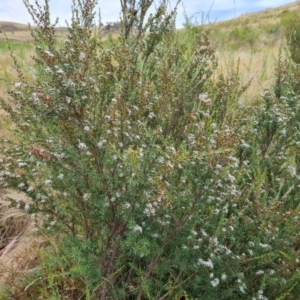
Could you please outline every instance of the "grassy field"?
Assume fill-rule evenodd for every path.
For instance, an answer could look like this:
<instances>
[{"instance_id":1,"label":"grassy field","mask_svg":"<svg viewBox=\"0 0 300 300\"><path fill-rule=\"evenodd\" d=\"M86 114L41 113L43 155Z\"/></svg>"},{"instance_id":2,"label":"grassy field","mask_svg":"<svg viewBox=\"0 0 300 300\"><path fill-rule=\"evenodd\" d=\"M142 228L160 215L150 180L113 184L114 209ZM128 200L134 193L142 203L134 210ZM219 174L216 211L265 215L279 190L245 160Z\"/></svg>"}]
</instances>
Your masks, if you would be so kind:
<instances>
[{"instance_id":1,"label":"grassy field","mask_svg":"<svg viewBox=\"0 0 300 300\"><path fill-rule=\"evenodd\" d=\"M249 86L239 99L239 103L245 105L252 105L261 99L261 95L266 90L271 88L274 84L280 51L286 52L286 42L283 36L282 26L284 19L299 7L299 2L253 14L247 14L233 20L207 25L211 30L210 37L217 50L216 54L218 61L218 66L211 77L213 82L218 82L220 74L226 75L235 73L239 75L241 83ZM1 278L15 286L20 287L14 280L23 272L30 273L38 269L39 261L37 251L43 245L56 242L30 236L33 227L32 221L26 214L10 207L8 202L0 201L0 264ZM13 83L18 80L16 68L13 63L13 59L10 55L11 50L26 78L30 78L31 68L33 62L32 58L35 54L30 33L25 25L5 22L0 22L0 98L8 99L7 91ZM258 174L261 167L258 162L253 176L257 179L257 184L249 194L255 199L259 200L258 191L262 189L264 174ZM7 119L5 113L1 110L0 138L11 137L10 127L14 125ZM274 216L270 212L275 206L268 211L256 213L262 221L262 229L274 233L277 229L274 222L272 226L267 225L263 220L269 218L273 221ZM290 299L287 294L296 286L294 278L289 290L285 290L281 297L276 299ZM287 264L292 264L293 258L283 252L279 256L287 258ZM263 252L259 258L263 257L271 265L272 257ZM57 34L64 38L65 31L61 28ZM19 194L12 191L11 198L18 199ZM259 201L255 205L252 210L259 211L260 207ZM287 214L297 214L296 207L287 212ZM0 299L6 299L7 294L0 292ZM179 293L174 299L187 299ZM228 146L223 152L229 151L231 141L229 137ZM26 282L25 291L34 283ZM283 200L289 194L289 190L282 196ZM49 273L49 281L56 281ZM277 198L284 188L282 183ZM67 278L61 281L71 285ZM249 261L241 256L244 264ZM6 41L6 36L10 42L9 47ZM294 156L294 147L290 151ZM113 37L117 37L117 33L113 33ZM135 150L130 149L133 156ZM243 207L244 203L236 203ZM258 299L265 299L260 297L258 292ZM282 221L286 215L279 219ZM285 205L280 202L280 207ZM259 270L257 274L264 271ZM241 284L240 289L244 289Z\"/></svg>"}]
</instances>

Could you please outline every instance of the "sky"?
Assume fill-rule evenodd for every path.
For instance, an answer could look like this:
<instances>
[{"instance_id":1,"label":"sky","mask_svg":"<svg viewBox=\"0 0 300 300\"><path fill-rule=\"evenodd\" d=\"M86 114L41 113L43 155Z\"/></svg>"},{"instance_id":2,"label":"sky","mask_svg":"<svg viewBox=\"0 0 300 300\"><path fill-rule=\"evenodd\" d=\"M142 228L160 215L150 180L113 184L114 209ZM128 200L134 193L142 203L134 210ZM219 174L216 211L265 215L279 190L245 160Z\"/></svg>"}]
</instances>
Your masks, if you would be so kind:
<instances>
[{"instance_id":1,"label":"sky","mask_svg":"<svg viewBox=\"0 0 300 300\"><path fill-rule=\"evenodd\" d=\"M178 7L177 21L176 23L178 28L182 27L185 19L183 12L185 11L188 17L193 19L195 22L196 17L199 23L203 16L211 22L219 21L233 18L245 13L255 12L270 8L275 7L294 2L293 0L182 0ZM26 24L31 21L31 17L27 11L23 2L23 0L0 0L0 21L8 21ZM72 0L50 0L50 4L51 14L54 20L58 16L60 26L66 26L66 20L70 20ZM101 14L102 22L105 24L110 21L118 21L120 14L120 0L98 0L98 5L101 9ZM170 0L171 5L175 5L177 0ZM44 4L44 0L37 0L42 5ZM29 1L33 5L35 0L29 0Z\"/></svg>"}]
</instances>

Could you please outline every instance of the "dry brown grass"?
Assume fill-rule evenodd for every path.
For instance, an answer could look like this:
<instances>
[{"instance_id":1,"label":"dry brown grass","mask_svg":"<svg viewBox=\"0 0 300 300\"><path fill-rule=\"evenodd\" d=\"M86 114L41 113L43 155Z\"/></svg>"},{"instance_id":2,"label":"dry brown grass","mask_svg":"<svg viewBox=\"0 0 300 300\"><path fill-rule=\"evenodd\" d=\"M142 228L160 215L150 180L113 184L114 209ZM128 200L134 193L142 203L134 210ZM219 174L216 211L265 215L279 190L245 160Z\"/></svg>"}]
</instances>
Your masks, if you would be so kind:
<instances>
[{"instance_id":1,"label":"dry brown grass","mask_svg":"<svg viewBox=\"0 0 300 300\"><path fill-rule=\"evenodd\" d=\"M28 42L32 41L31 35L27 25L17 23L9 22L0 22L0 41L6 39L6 37L10 39L9 40L17 42Z\"/></svg>"},{"instance_id":2,"label":"dry brown grass","mask_svg":"<svg viewBox=\"0 0 300 300\"><path fill-rule=\"evenodd\" d=\"M16 280L31 268L34 267L37 256L36 252L41 242L41 238L31 236L32 226L29 217L24 212L9 207L9 203L2 199L0 202L0 250L0 287L8 284L12 284L12 280ZM7 196L14 198L19 198L18 194L12 193Z\"/></svg>"},{"instance_id":3,"label":"dry brown grass","mask_svg":"<svg viewBox=\"0 0 300 300\"><path fill-rule=\"evenodd\" d=\"M225 50L218 51L219 66L215 74L216 77L220 74L227 74L232 68L236 71L238 60L240 60L239 66L239 70L242 82L245 83L252 81L250 86L242 97L241 101L248 101L255 100L255 98L259 97L260 93L266 89L270 88L274 82L275 76L275 68L280 48L280 41L273 48L267 47L256 49L250 47L242 49L236 52Z\"/></svg>"},{"instance_id":4,"label":"dry brown grass","mask_svg":"<svg viewBox=\"0 0 300 300\"><path fill-rule=\"evenodd\" d=\"M9 22L1 22L0 20L0 41L4 41L7 39L11 42L28 43L32 43L33 41L29 28L27 25ZM114 30L107 32L103 32L103 39L106 40L110 35L114 38L117 38L119 36L119 32ZM67 30L63 28L57 28L56 32L58 37L58 38L64 39L67 33Z\"/></svg>"}]
</instances>

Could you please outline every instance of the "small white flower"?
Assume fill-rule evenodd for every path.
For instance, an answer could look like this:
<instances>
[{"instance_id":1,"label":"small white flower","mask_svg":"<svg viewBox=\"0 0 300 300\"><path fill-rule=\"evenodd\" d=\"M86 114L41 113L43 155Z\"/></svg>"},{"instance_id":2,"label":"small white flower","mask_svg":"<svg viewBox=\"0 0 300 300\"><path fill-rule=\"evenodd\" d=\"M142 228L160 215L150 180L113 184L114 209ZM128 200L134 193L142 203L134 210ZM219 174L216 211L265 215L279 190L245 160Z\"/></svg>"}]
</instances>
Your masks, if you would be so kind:
<instances>
[{"instance_id":1,"label":"small white flower","mask_svg":"<svg viewBox=\"0 0 300 300\"><path fill-rule=\"evenodd\" d=\"M58 179L62 179L61 180L64 178L64 174L59 174L58 177Z\"/></svg>"},{"instance_id":2,"label":"small white flower","mask_svg":"<svg viewBox=\"0 0 300 300\"><path fill-rule=\"evenodd\" d=\"M164 158L162 157L158 157L157 161L160 163L163 163L164 162Z\"/></svg>"},{"instance_id":3,"label":"small white flower","mask_svg":"<svg viewBox=\"0 0 300 300\"><path fill-rule=\"evenodd\" d=\"M219 284L219 280L220 279L216 278L215 279L211 281L211 285L214 287L218 286Z\"/></svg>"},{"instance_id":4,"label":"small white flower","mask_svg":"<svg viewBox=\"0 0 300 300\"><path fill-rule=\"evenodd\" d=\"M44 51L48 56L53 57L55 56L50 52L51 51L46 50Z\"/></svg>"},{"instance_id":5,"label":"small white flower","mask_svg":"<svg viewBox=\"0 0 300 300\"><path fill-rule=\"evenodd\" d=\"M82 51L79 56L79 60L81 61L85 60L86 56Z\"/></svg>"},{"instance_id":6,"label":"small white flower","mask_svg":"<svg viewBox=\"0 0 300 300\"><path fill-rule=\"evenodd\" d=\"M48 179L49 180L45 180L45 184L48 185L52 184L52 180Z\"/></svg>"},{"instance_id":7,"label":"small white flower","mask_svg":"<svg viewBox=\"0 0 300 300\"><path fill-rule=\"evenodd\" d=\"M100 149L104 146L103 145L107 143L107 140L103 139L105 140L101 140L97 145Z\"/></svg>"},{"instance_id":8,"label":"small white flower","mask_svg":"<svg viewBox=\"0 0 300 300\"><path fill-rule=\"evenodd\" d=\"M142 233L142 229L143 231L142 227L141 227L137 225L135 227L134 226L132 230L135 232L137 232Z\"/></svg>"},{"instance_id":9,"label":"small white flower","mask_svg":"<svg viewBox=\"0 0 300 300\"><path fill-rule=\"evenodd\" d=\"M224 282L225 281L227 277L226 274L222 274L221 278Z\"/></svg>"},{"instance_id":10,"label":"small white flower","mask_svg":"<svg viewBox=\"0 0 300 300\"><path fill-rule=\"evenodd\" d=\"M13 85L17 88L20 88L22 85L22 83L20 82L16 83Z\"/></svg>"},{"instance_id":11,"label":"small white flower","mask_svg":"<svg viewBox=\"0 0 300 300\"><path fill-rule=\"evenodd\" d=\"M76 83L75 83L71 80L69 78L66 84L67 86L74 87L76 86Z\"/></svg>"},{"instance_id":12,"label":"small white flower","mask_svg":"<svg viewBox=\"0 0 300 300\"><path fill-rule=\"evenodd\" d=\"M20 183L18 186L19 189L22 189L25 185L25 183Z\"/></svg>"},{"instance_id":13,"label":"small white flower","mask_svg":"<svg viewBox=\"0 0 300 300\"><path fill-rule=\"evenodd\" d=\"M90 130L89 126L85 126L84 129L84 131L90 131Z\"/></svg>"},{"instance_id":14,"label":"small white flower","mask_svg":"<svg viewBox=\"0 0 300 300\"><path fill-rule=\"evenodd\" d=\"M86 193L83 195L83 200L86 201L90 199L91 195L92 194Z\"/></svg>"},{"instance_id":15,"label":"small white flower","mask_svg":"<svg viewBox=\"0 0 300 300\"><path fill-rule=\"evenodd\" d=\"M125 209L129 209L131 207L130 203L126 202L123 206Z\"/></svg>"},{"instance_id":16,"label":"small white flower","mask_svg":"<svg viewBox=\"0 0 300 300\"><path fill-rule=\"evenodd\" d=\"M30 207L27 203L24 208L26 212L28 212L30 208Z\"/></svg>"},{"instance_id":17,"label":"small white flower","mask_svg":"<svg viewBox=\"0 0 300 300\"><path fill-rule=\"evenodd\" d=\"M149 113L149 118L151 119L155 118L155 114L152 112Z\"/></svg>"},{"instance_id":18,"label":"small white flower","mask_svg":"<svg viewBox=\"0 0 300 300\"><path fill-rule=\"evenodd\" d=\"M174 165L169 161L165 164L172 169L173 169Z\"/></svg>"},{"instance_id":19,"label":"small white flower","mask_svg":"<svg viewBox=\"0 0 300 300\"><path fill-rule=\"evenodd\" d=\"M264 274L264 271L262 270L260 270L255 273L258 275Z\"/></svg>"},{"instance_id":20,"label":"small white flower","mask_svg":"<svg viewBox=\"0 0 300 300\"><path fill-rule=\"evenodd\" d=\"M229 249L227 249L225 253L228 255L232 253L233 252Z\"/></svg>"},{"instance_id":21,"label":"small white flower","mask_svg":"<svg viewBox=\"0 0 300 300\"><path fill-rule=\"evenodd\" d=\"M86 150L87 148L86 144L81 142L79 142L78 147L79 149Z\"/></svg>"},{"instance_id":22,"label":"small white flower","mask_svg":"<svg viewBox=\"0 0 300 300\"><path fill-rule=\"evenodd\" d=\"M27 192L30 192L34 190L34 187L30 186L29 186L27 190Z\"/></svg>"},{"instance_id":23,"label":"small white flower","mask_svg":"<svg viewBox=\"0 0 300 300\"><path fill-rule=\"evenodd\" d=\"M213 269L213 264L211 260L209 259L206 261L205 261L201 259L199 259L198 262L199 265L203 265L210 268L211 269Z\"/></svg>"},{"instance_id":24,"label":"small white flower","mask_svg":"<svg viewBox=\"0 0 300 300\"><path fill-rule=\"evenodd\" d=\"M263 248L268 249L272 248L267 244L259 243L259 247L260 246Z\"/></svg>"},{"instance_id":25,"label":"small white flower","mask_svg":"<svg viewBox=\"0 0 300 300\"><path fill-rule=\"evenodd\" d=\"M230 182L234 182L235 181L235 177L232 175L228 173L228 178Z\"/></svg>"},{"instance_id":26,"label":"small white flower","mask_svg":"<svg viewBox=\"0 0 300 300\"><path fill-rule=\"evenodd\" d=\"M110 101L114 104L117 104L118 101L114 98Z\"/></svg>"},{"instance_id":27,"label":"small white flower","mask_svg":"<svg viewBox=\"0 0 300 300\"><path fill-rule=\"evenodd\" d=\"M243 140L241 140L241 145L245 148L249 148L252 147Z\"/></svg>"},{"instance_id":28,"label":"small white flower","mask_svg":"<svg viewBox=\"0 0 300 300\"><path fill-rule=\"evenodd\" d=\"M59 74L64 74L64 71L61 69L59 69L55 72Z\"/></svg>"}]
</instances>

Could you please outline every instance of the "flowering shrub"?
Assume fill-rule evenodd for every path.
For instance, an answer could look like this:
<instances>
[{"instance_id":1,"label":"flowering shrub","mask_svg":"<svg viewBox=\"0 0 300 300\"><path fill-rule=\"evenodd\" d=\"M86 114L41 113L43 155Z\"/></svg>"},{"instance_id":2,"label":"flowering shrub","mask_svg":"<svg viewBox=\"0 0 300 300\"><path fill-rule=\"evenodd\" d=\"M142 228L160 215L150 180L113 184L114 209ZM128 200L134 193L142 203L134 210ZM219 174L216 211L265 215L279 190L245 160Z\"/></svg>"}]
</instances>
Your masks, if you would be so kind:
<instances>
[{"instance_id":1,"label":"flowering shrub","mask_svg":"<svg viewBox=\"0 0 300 300\"><path fill-rule=\"evenodd\" d=\"M35 8L24 1L38 27L32 29L36 51L33 84L26 82L19 70L19 81L11 88L9 101L2 101L2 105L9 114L14 123L14 140L2 142L1 184L26 194L27 199L11 200L11 205L24 210L31 216L36 231L49 237L53 241L43 254L44 266L26 288L28 292L36 289L41 297L72 297L77 299L208 299L285 299L299 294L298 265L298 233L293 232L298 225L298 160L293 161L299 141L297 129L298 111L297 93L291 91L279 98L271 91L263 93L264 106L244 107L238 103L239 97L247 87L240 83L238 71L232 70L231 74L212 80L211 76L217 64L205 27L187 27L184 34L175 31L175 10L169 12L165 2L161 3L154 14L145 22L145 15L153 1L140 1L137 7L134 1L122 1L122 35L104 48L103 41L92 36L94 0L77 1L73 11L73 18L64 41L57 40L55 33L55 24L51 25L48 5ZM279 68L278 77L283 75L283 68ZM136 15L127 13L137 9Z\"/></svg>"}]
</instances>

